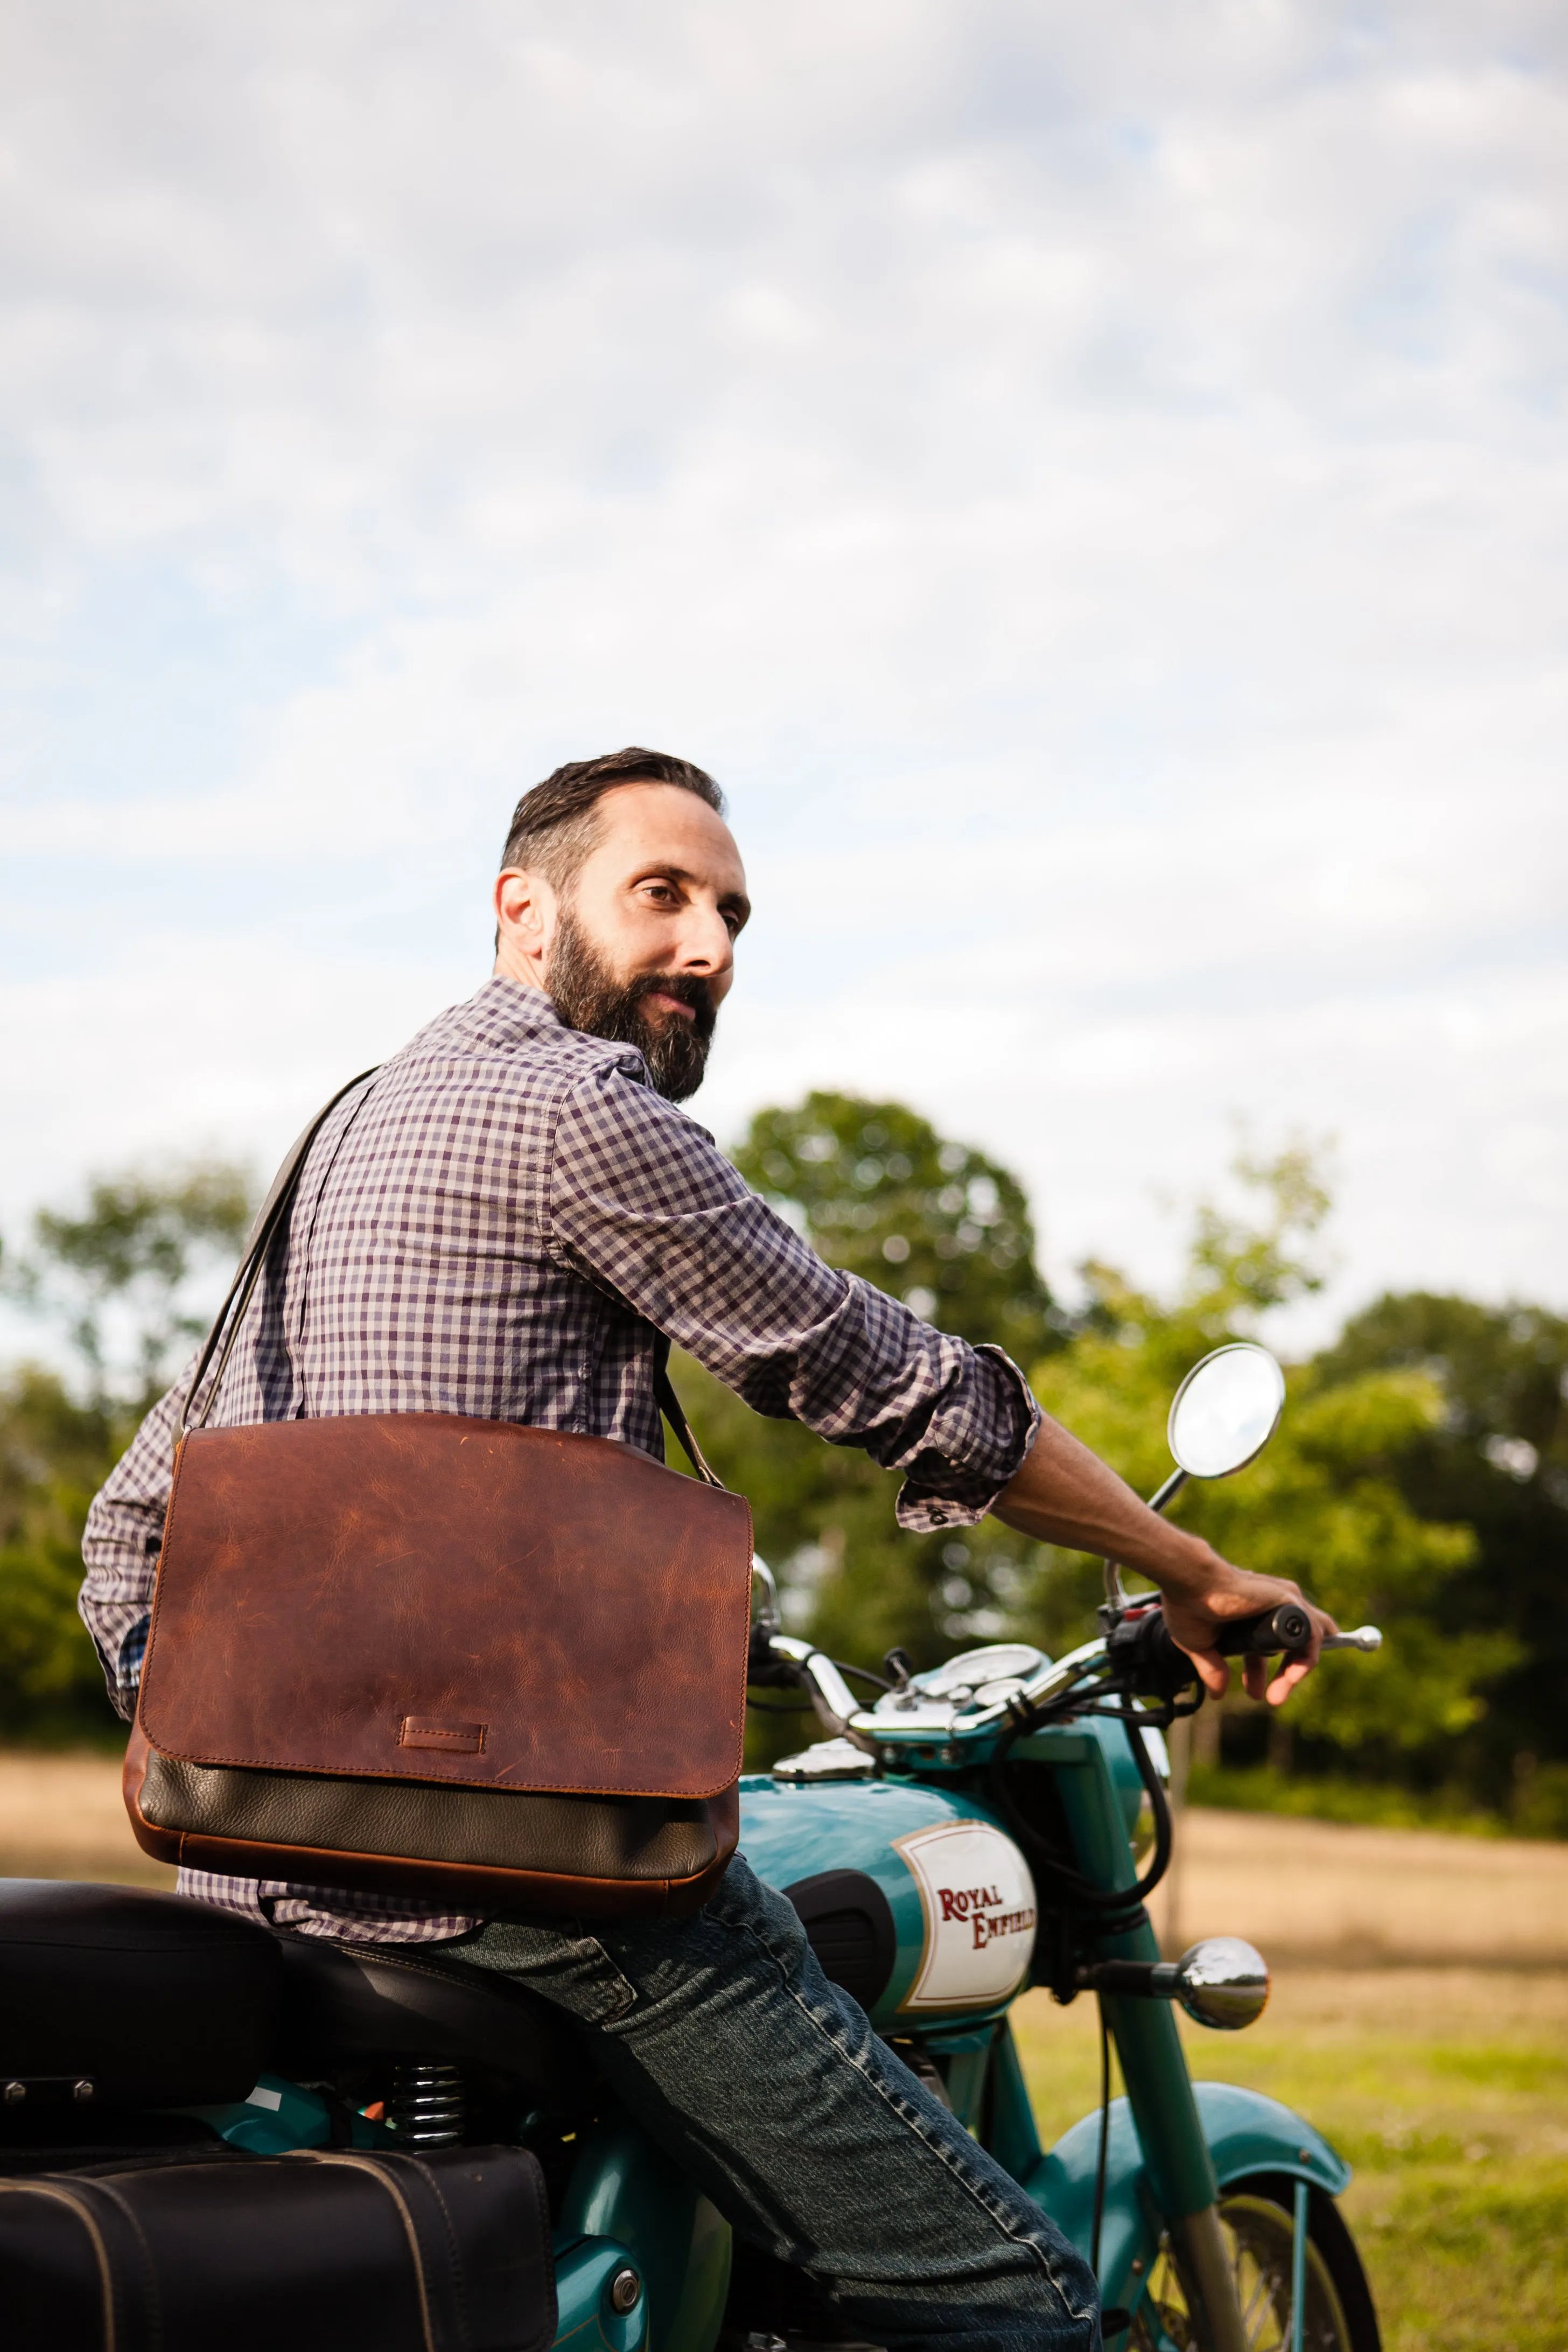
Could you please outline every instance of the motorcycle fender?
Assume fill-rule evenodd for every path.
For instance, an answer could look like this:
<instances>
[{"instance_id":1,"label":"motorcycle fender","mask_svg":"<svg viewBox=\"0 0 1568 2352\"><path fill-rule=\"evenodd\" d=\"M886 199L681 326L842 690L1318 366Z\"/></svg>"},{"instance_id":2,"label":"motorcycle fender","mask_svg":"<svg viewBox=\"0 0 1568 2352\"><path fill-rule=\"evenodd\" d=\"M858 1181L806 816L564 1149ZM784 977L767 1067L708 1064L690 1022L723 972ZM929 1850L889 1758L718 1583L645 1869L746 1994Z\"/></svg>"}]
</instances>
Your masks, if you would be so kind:
<instances>
[{"instance_id":1,"label":"motorcycle fender","mask_svg":"<svg viewBox=\"0 0 1568 2352\"><path fill-rule=\"evenodd\" d=\"M1301 2179L1336 2197L1348 2183L1352 2169L1311 2125L1279 2103L1254 2091L1221 2083L1197 2082L1193 2090L1220 2188L1260 2170ZM1099 2275L1105 2303L1131 2308L1155 2258L1163 2224L1145 2179L1142 2152L1128 2102L1122 2097L1111 2103ZM1096 2109L1068 2130L1033 2170L1024 2186L1087 2259L1090 2250L1101 2116Z\"/></svg>"}]
</instances>

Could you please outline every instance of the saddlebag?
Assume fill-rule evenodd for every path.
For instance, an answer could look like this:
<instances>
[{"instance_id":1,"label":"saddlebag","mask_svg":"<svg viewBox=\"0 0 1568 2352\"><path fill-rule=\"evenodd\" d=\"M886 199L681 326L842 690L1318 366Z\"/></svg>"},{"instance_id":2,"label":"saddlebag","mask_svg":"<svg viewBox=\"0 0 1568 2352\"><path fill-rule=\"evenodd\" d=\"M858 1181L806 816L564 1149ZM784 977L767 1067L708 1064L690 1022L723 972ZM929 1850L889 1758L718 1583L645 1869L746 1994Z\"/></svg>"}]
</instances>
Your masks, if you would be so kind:
<instances>
[{"instance_id":1,"label":"saddlebag","mask_svg":"<svg viewBox=\"0 0 1568 2352\"><path fill-rule=\"evenodd\" d=\"M750 1507L706 1471L659 1360L658 1395L700 1476L682 1477L634 1447L600 1438L439 1412L370 1413L213 1428L202 1426L272 1241L286 1236L288 1209L313 1128L286 1162L195 1373L177 1447L124 1795L137 1842L156 1858L209 1873L433 1897L454 1911L651 1916L698 1908L715 1887L736 1845L750 1614L752 1535Z\"/></svg>"},{"instance_id":2,"label":"saddlebag","mask_svg":"<svg viewBox=\"0 0 1568 2352\"><path fill-rule=\"evenodd\" d=\"M545 2188L536 2158L522 2149L453 2147L419 2156L315 2153L0 2179L0 2296L7 2352L544 2352L554 2336L556 2314Z\"/></svg>"}]
</instances>

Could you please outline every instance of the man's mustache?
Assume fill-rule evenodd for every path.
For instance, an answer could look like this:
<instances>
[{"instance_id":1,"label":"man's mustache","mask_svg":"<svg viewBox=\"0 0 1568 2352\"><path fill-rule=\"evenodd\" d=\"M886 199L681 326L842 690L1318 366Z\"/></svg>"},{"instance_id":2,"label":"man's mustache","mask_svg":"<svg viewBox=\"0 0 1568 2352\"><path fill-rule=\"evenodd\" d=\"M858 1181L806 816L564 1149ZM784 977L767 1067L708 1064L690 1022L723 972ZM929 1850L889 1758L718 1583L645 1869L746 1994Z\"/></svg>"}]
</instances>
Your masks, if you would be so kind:
<instances>
[{"instance_id":1,"label":"man's mustache","mask_svg":"<svg viewBox=\"0 0 1568 2352\"><path fill-rule=\"evenodd\" d=\"M716 1023L717 1009L708 982L700 975L686 973L647 975L637 982L634 996L639 1000L652 993L667 996L688 1005L692 1011L695 1035L705 1040L711 1037Z\"/></svg>"}]
</instances>

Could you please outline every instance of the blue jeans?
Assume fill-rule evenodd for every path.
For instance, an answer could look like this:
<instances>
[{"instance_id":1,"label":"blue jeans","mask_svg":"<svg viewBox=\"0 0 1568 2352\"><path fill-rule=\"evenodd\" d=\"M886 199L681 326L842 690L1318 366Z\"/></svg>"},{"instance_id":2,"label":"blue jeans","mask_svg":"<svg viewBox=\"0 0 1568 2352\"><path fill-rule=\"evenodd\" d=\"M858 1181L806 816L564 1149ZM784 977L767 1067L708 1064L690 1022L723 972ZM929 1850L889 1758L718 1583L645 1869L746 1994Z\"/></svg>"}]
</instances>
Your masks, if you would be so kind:
<instances>
[{"instance_id":1,"label":"blue jeans","mask_svg":"<svg viewBox=\"0 0 1568 2352\"><path fill-rule=\"evenodd\" d=\"M425 1948L511 1977L569 2012L587 2032L606 2080L632 2115L747 2240L811 2276L854 2330L894 2352L1099 2352L1098 2295L1091 2271L1050 2221L873 2032L858 2005L826 1979L792 1907L737 1858L705 1910L684 1920L601 1925L492 1922L448 1947Z\"/></svg>"}]
</instances>

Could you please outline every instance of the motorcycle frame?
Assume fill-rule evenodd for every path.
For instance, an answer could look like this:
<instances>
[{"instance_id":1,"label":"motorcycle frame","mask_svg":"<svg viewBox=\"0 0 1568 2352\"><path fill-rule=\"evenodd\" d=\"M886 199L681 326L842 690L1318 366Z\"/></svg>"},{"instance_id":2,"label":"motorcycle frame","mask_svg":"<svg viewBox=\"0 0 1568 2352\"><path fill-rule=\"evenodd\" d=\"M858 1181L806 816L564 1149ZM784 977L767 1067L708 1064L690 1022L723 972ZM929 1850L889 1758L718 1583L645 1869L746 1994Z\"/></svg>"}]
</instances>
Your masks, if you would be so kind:
<instances>
[{"instance_id":1,"label":"motorcycle frame","mask_svg":"<svg viewBox=\"0 0 1568 2352\"><path fill-rule=\"evenodd\" d=\"M1205 2301L1215 2352L1238 2343L1239 2314L1216 2307L1217 2202L1227 2185L1258 2172L1279 2176L1333 2198L1347 2185L1351 2170L1310 2124L1280 2104L1238 2085L1194 2081L1170 2002L1104 1992L1100 1999L1126 2089L1110 2106L1099 2271L1103 2305L1135 2313L1163 2245L1169 2242L1190 2294ZM585 2134L575 2160L555 2236L559 2321L552 2352L713 2352L723 2317L730 2270L730 2231L711 2204L679 2175L630 2118L613 2114ZM1047 2150L1042 2146L1006 2010L1016 1996L975 2015L899 2021L895 2033L941 2069L953 2111L1085 2255L1090 2255L1101 2116L1092 2109ZM1138 1870L1129 1821L1139 1792L1121 1725L1089 1717L1032 1732L1013 1746L1016 1760L1051 1771L1080 1874L1105 1894L1131 1890ZM199 2112L232 2142L268 2153L328 2143L331 2117L316 2093L268 2077L249 2103ZM889 1774L911 1792L924 1789L1005 1832L1006 1825L982 1796L989 1740L948 1769ZM1162 1956L1147 1918L1117 1932L1085 1929L1086 1957L1151 1961ZM643 2286L631 2312L616 2310L610 2288L629 2266ZM355 2122L365 2145L392 2144L381 2126Z\"/></svg>"}]
</instances>

